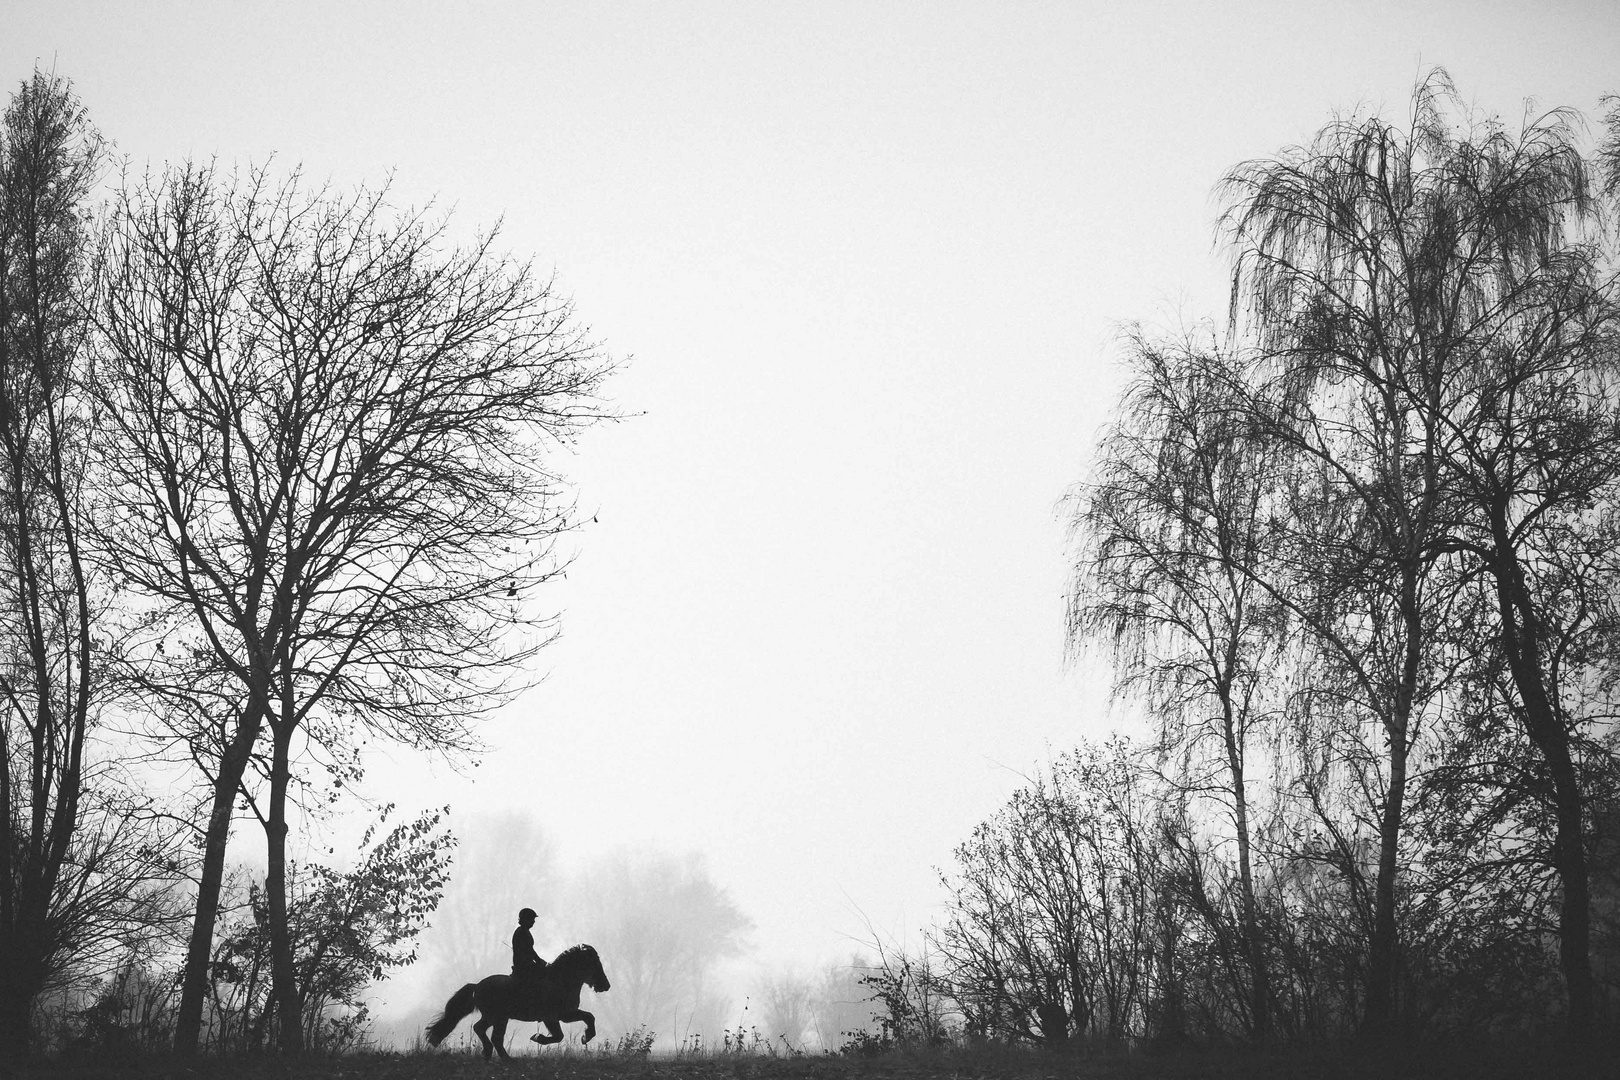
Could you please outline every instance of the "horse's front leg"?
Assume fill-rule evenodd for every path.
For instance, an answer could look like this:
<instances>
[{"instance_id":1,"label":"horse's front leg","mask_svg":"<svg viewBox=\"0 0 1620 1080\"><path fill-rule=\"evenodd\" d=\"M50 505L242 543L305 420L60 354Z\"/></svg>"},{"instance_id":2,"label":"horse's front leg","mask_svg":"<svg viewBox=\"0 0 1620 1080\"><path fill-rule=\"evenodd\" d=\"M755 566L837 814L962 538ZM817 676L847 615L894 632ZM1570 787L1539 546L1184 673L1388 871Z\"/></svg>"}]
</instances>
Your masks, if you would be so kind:
<instances>
[{"instance_id":1,"label":"horse's front leg","mask_svg":"<svg viewBox=\"0 0 1620 1080\"><path fill-rule=\"evenodd\" d=\"M576 1009L561 1016L562 1020L569 1022L583 1022L586 1026L586 1030L581 1039L581 1044L588 1044L595 1036L594 1015L582 1009Z\"/></svg>"},{"instance_id":2,"label":"horse's front leg","mask_svg":"<svg viewBox=\"0 0 1620 1080\"><path fill-rule=\"evenodd\" d=\"M559 1023L556 1019L548 1018L540 1021L550 1035L544 1035L537 1033L531 1037L531 1041L544 1045L554 1044L563 1040L564 1036L561 1030Z\"/></svg>"}]
</instances>

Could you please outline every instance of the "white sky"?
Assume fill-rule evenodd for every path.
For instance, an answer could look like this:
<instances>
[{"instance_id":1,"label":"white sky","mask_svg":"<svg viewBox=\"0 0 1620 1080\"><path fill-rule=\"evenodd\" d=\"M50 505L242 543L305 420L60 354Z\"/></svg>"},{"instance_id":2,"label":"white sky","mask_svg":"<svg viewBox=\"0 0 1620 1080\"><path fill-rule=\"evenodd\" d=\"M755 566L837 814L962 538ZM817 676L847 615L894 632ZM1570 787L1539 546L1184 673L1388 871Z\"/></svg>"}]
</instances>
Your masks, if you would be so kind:
<instances>
[{"instance_id":1,"label":"white sky","mask_svg":"<svg viewBox=\"0 0 1620 1080\"><path fill-rule=\"evenodd\" d=\"M565 467L596 523L580 535L576 564L546 599L564 611L563 639L542 656L546 682L484 731L493 752L468 778L394 754L373 760L368 791L406 807L531 808L574 860L626 842L698 851L757 925L759 957L809 962L847 955L865 916L884 932L915 934L941 900L933 868L1044 759L1111 726L1104 674L1063 665L1064 532L1057 501L1078 478L1117 387L1112 340L1121 323L1220 315L1226 299L1208 192L1224 169L1309 137L1337 107L1404 107L1415 78L1438 63L1479 106L1517 120L1525 97L1597 114L1600 94L1620 91L1620 4L1593 2L976 4L107 3L0 2L0 78L13 87L36 63L70 77L101 128L138 169L191 155L241 165L269 158L342 185L393 175L401 199L452 206L464 233L504 216L506 247L551 268L596 336L627 363L610 388L627 421L595 430Z\"/></svg>"}]
</instances>

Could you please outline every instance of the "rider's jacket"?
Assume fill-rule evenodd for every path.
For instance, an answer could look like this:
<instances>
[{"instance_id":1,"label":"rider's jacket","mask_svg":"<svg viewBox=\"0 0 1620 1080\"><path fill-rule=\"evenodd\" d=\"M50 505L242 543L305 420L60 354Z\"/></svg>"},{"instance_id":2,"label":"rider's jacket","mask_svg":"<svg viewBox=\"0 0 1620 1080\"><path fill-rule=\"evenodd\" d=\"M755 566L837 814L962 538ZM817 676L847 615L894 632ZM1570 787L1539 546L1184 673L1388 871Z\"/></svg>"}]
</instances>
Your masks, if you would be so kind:
<instances>
[{"instance_id":1,"label":"rider's jacket","mask_svg":"<svg viewBox=\"0 0 1620 1080\"><path fill-rule=\"evenodd\" d=\"M532 935L528 929L520 925L512 936L513 974L528 974L536 972L545 965L535 950Z\"/></svg>"}]
</instances>

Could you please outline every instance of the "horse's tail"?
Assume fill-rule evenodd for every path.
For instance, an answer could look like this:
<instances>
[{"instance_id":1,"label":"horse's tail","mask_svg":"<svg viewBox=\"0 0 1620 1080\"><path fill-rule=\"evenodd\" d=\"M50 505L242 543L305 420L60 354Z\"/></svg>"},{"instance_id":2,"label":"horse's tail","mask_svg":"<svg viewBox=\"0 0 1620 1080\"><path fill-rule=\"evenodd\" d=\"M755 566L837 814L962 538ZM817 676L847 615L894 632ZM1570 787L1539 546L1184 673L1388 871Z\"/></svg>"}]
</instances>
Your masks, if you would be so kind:
<instances>
[{"instance_id":1,"label":"horse's tail","mask_svg":"<svg viewBox=\"0 0 1620 1080\"><path fill-rule=\"evenodd\" d=\"M448 1002L442 1014L426 1028L426 1035L429 1045L437 1047L474 1008L474 1000L478 984L468 983L455 992Z\"/></svg>"}]
</instances>

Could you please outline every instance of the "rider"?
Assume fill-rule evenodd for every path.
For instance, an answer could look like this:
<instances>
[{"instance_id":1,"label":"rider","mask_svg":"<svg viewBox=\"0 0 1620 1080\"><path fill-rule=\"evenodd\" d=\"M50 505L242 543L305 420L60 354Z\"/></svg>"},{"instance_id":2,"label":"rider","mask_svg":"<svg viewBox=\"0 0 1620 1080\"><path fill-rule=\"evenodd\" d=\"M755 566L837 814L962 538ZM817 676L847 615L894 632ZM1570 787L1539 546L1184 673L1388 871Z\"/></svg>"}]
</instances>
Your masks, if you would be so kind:
<instances>
[{"instance_id":1,"label":"rider","mask_svg":"<svg viewBox=\"0 0 1620 1080\"><path fill-rule=\"evenodd\" d=\"M537 994L540 988L540 976L547 963L536 954L530 929L536 921L537 915L533 909L525 907L519 911L519 925L512 935L512 974L515 981L528 990Z\"/></svg>"}]
</instances>

